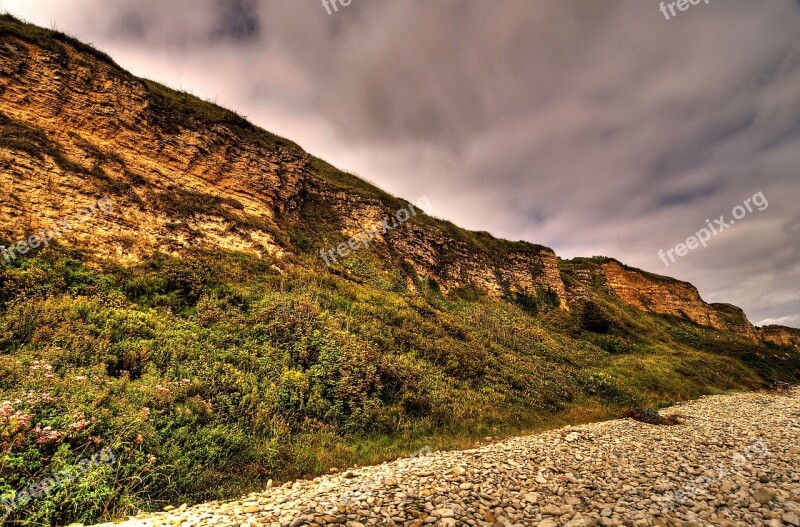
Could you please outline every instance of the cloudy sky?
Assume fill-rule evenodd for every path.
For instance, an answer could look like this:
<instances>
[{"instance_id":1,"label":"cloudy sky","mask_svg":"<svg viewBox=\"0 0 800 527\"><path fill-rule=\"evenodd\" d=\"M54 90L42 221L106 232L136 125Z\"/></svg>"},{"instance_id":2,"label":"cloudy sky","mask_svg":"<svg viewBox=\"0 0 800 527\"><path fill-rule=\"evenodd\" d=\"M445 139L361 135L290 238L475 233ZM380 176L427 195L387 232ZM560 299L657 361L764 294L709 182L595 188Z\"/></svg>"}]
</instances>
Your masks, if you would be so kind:
<instances>
[{"instance_id":1,"label":"cloudy sky","mask_svg":"<svg viewBox=\"0 0 800 527\"><path fill-rule=\"evenodd\" d=\"M329 14L318 0L71 0L0 0L0 9L47 27L57 27L108 52L127 70L231 107L266 129L295 140L308 151L410 200L427 194L437 215L472 229L548 245L562 257L609 255L637 267L693 282L707 301L737 303L756 324L779 323L800 328L800 3L796 0L709 0L667 19L654 0L358 0ZM666 267L658 256L722 215L728 224L733 208L761 191L769 206L756 207L709 241Z\"/></svg>"}]
</instances>

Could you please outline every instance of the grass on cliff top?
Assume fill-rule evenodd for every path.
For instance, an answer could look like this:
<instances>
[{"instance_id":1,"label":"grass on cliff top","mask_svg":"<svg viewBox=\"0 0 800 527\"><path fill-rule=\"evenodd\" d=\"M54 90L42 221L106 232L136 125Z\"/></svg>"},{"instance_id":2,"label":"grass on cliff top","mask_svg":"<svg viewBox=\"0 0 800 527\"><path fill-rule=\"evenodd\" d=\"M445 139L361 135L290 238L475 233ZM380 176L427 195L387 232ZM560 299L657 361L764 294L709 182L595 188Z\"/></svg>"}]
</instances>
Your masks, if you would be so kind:
<instances>
[{"instance_id":1,"label":"grass on cliff top","mask_svg":"<svg viewBox=\"0 0 800 527\"><path fill-rule=\"evenodd\" d=\"M181 128L193 129L221 124L235 128L244 138L265 149L272 149L278 146L290 149L304 156L304 150L296 143L267 131L253 124L245 117L233 111L197 97L189 93L174 89L152 80L139 79L147 88L153 103L153 109L160 114L159 122L168 130L176 132ZM111 65L118 71L123 71L108 55L68 35L23 22L9 14L2 14L0 18L0 36L10 35L63 54L63 49L54 46L54 41L72 46L78 50ZM497 238L486 232L467 231L447 221L428 216L420 216L417 221L432 227L488 256L501 259L511 251L528 251L535 253L541 250L542 246L525 242L511 242ZM388 215L407 206L407 202L393 196L374 185L349 173L337 169L323 160L311 157L310 171L329 183L358 195L380 200L387 209Z\"/></svg>"},{"instance_id":2,"label":"grass on cliff top","mask_svg":"<svg viewBox=\"0 0 800 527\"><path fill-rule=\"evenodd\" d=\"M485 231L472 231L459 227L451 222L420 211L413 219L414 224L431 232L437 232L453 242L442 248L440 265L444 267L461 257L458 244L462 244L471 251L485 258L496 265L503 263L506 256L511 253L537 255L543 250L550 250L543 246L524 241L514 242L498 238ZM398 210L408 207L408 202L391 195L372 184L352 174L343 171L318 158L312 158L309 168L312 174L339 189L352 193L355 198L363 196L380 202L387 216L392 217ZM337 224L337 220L327 209L331 206L327 203L307 201L304 205L302 220L295 228L306 231L304 235L318 240L320 231L324 225L332 226ZM337 238L339 232L330 232L332 238ZM324 217L327 221L318 221ZM434 212L437 204L433 203Z\"/></svg>"},{"instance_id":3,"label":"grass on cliff top","mask_svg":"<svg viewBox=\"0 0 800 527\"><path fill-rule=\"evenodd\" d=\"M295 143L258 127L251 123L244 117L233 111L180 90L175 90L157 82L146 79L137 79L144 83L150 93L155 107L165 112L162 124L171 126L174 131L181 127L193 129L199 126L211 126L217 124L223 124L236 128L242 135L256 144L266 148L281 146L303 153L302 149ZM8 13L0 14L0 37L15 37L58 54L66 61L67 55L63 45L71 46L79 52L95 58L111 66L115 73L129 75L132 80L137 78L125 71L107 54L69 35L56 30L46 29L23 21Z\"/></svg>"},{"instance_id":4,"label":"grass on cliff top","mask_svg":"<svg viewBox=\"0 0 800 527\"><path fill-rule=\"evenodd\" d=\"M237 130L242 138L249 140L258 146L269 150L279 147L287 148L301 155L305 154L304 150L294 142L267 131L253 124L244 117L234 111L202 99L184 91L173 89L155 81L144 79L139 79L146 85L151 97L155 110L161 112L159 123L169 131L176 132L181 128L194 129L220 124L229 126Z\"/></svg>"},{"instance_id":5,"label":"grass on cliff top","mask_svg":"<svg viewBox=\"0 0 800 527\"><path fill-rule=\"evenodd\" d=\"M0 18L0 38L9 36L19 38L27 42L55 52L63 56L64 52L63 48L57 47L56 43L68 44L80 52L91 56L120 70L121 68L105 53L79 40L72 36L56 30L46 29L23 21L8 13L1 13Z\"/></svg>"},{"instance_id":6,"label":"grass on cliff top","mask_svg":"<svg viewBox=\"0 0 800 527\"><path fill-rule=\"evenodd\" d=\"M560 260L562 270L572 273L578 269L587 270L595 274L599 274L599 269L602 264L613 263L617 264L625 270L639 273L651 281L669 284L681 284L689 287L694 288L693 284L667 276L657 274L634 267L624 263L612 257L602 256L595 256L591 257L577 257L567 260Z\"/></svg>"},{"instance_id":7,"label":"grass on cliff top","mask_svg":"<svg viewBox=\"0 0 800 527\"><path fill-rule=\"evenodd\" d=\"M403 277L363 266L359 282L299 269L282 273L266 261L235 253L219 253L180 260L157 254L141 266L86 267L79 252L47 249L0 270L0 401L11 401L0 411L17 417L0 421L0 497L7 497L56 470L73 467L84 457L110 446L119 460L112 466L95 467L90 477L59 488L52 496L32 502L12 515L9 521L35 525L89 523L174 504L232 497L263 487L267 479L286 480L355 464L374 463L423 448L464 447L483 435L500 436L571 421L591 420L617 414L626 406L661 406L705 393L761 387L774 378L789 380L800 371L798 361L752 344L749 349L725 336L675 320L651 317L602 298L595 313L565 312L542 305L536 318L513 304L476 296L444 296L420 278L420 292L406 291ZM705 352L713 340L723 353Z\"/></svg>"}]
</instances>

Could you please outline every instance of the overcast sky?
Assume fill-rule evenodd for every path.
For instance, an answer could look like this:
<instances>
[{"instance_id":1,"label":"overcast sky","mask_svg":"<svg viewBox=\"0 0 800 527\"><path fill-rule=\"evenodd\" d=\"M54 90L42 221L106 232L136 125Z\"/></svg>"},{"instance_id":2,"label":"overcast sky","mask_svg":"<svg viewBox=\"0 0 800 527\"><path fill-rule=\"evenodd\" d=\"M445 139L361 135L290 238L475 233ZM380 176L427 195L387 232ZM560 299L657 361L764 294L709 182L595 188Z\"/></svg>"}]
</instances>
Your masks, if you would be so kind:
<instances>
[{"instance_id":1,"label":"overcast sky","mask_svg":"<svg viewBox=\"0 0 800 527\"><path fill-rule=\"evenodd\" d=\"M562 257L608 255L640 268L694 282L708 302L729 302L742 306L755 324L779 323L800 328L800 4L795 0L710 0L666 20L655 0L357 0L329 15L319 0L71 0L0 0L0 9L93 43L133 73L191 92L234 109L262 127L300 143L306 150L409 200L427 194L437 215L469 228L550 246ZM761 191L769 206L747 214L708 242L667 266L657 256L706 226L706 219L732 219L732 209Z\"/></svg>"}]
</instances>

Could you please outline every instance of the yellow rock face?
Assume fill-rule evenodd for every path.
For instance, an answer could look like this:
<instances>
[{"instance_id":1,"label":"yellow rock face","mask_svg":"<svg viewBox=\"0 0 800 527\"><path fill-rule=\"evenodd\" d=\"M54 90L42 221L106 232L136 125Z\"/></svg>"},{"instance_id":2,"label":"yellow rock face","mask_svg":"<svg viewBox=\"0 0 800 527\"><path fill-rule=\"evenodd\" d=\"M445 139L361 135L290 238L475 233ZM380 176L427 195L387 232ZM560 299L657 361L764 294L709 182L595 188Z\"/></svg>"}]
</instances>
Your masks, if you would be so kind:
<instances>
[{"instance_id":1,"label":"yellow rock face","mask_svg":"<svg viewBox=\"0 0 800 527\"><path fill-rule=\"evenodd\" d=\"M4 136L19 136L24 145L0 144L0 188L4 197L0 206L0 237L19 241L105 195L113 202L114 214L98 216L59 237L58 243L85 248L92 255L133 263L158 250L178 257L193 249L240 251L282 259L294 251L285 239L287 223L298 219L297 211L311 198L332 213L334 227L347 237L381 224L383 218L396 212L379 199L341 189L316 175L310 167L313 158L291 142L279 140L224 110L184 94L162 95L167 89L132 76L108 60L64 42L43 46L9 35L0 36L0 124ZM389 267L396 267L406 259L420 275L434 278L444 292L469 285L497 297L505 292L530 294L550 290L557 294L564 309L567 305L555 254L549 249L529 244L506 244L509 248L502 258L451 235L436 222L408 222L396 230L377 236L372 248Z\"/></svg>"}]
</instances>

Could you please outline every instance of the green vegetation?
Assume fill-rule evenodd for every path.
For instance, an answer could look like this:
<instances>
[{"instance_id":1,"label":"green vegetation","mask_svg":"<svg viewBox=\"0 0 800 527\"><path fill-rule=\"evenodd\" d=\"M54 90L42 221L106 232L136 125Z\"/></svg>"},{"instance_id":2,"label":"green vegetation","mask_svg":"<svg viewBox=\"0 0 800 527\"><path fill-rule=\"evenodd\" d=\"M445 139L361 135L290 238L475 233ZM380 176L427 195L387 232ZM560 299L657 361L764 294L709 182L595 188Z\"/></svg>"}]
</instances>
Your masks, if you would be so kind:
<instances>
[{"instance_id":1,"label":"green vegetation","mask_svg":"<svg viewBox=\"0 0 800 527\"><path fill-rule=\"evenodd\" d=\"M285 147L299 152L303 150L295 143L264 130L252 124L244 117L233 111L201 99L189 93L173 89L151 80L145 79L140 79L145 85L149 93L152 104L151 109L156 115L158 121L167 132L178 133L182 128L193 129L221 124L229 126L236 130L239 136L251 141L260 147L270 149L278 147Z\"/></svg>"},{"instance_id":2,"label":"green vegetation","mask_svg":"<svg viewBox=\"0 0 800 527\"><path fill-rule=\"evenodd\" d=\"M0 423L0 497L6 497L107 447L114 452L116 463L95 465L88 474L57 487L51 495L33 500L7 517L9 524L46 525L97 521L175 503L230 497L264 486L267 479L285 480L325 471L331 467L376 462L430 445L440 448L470 445L479 436L511 434L560 422L604 418L630 407L657 406L707 393L764 386L775 379L796 380L799 363L765 348L673 319L647 316L599 294L595 308L608 325L599 333L594 322L586 329L586 308L563 312L544 297L513 302L491 300L467 288L445 298L432 280L417 277L420 292L405 291L404 273L385 274L367 259L352 260L353 280L301 269L281 274L271 262L237 254L198 255L180 260L157 254L140 266L87 268L80 254L63 249L48 249L0 270Z\"/></svg>"},{"instance_id":3,"label":"green vegetation","mask_svg":"<svg viewBox=\"0 0 800 527\"><path fill-rule=\"evenodd\" d=\"M151 110L156 113L160 123L170 129L165 131L177 132L181 127L192 129L218 124L225 124L235 129L241 136L265 148L284 147L301 152L301 148L293 142L266 131L252 124L244 117L231 110L223 108L183 91L173 89L151 80L137 79L147 87L151 100ZM90 45L62 32L43 28L23 22L9 14L0 14L0 38L8 36L17 38L55 54L65 66L70 60L67 47L71 47L81 54L92 57L109 66L108 75L133 78L115 63L108 55Z\"/></svg>"},{"instance_id":4,"label":"green vegetation","mask_svg":"<svg viewBox=\"0 0 800 527\"><path fill-rule=\"evenodd\" d=\"M59 31L45 29L35 25L22 22L10 14L0 14L0 37L11 36L19 38L29 43L34 44L59 55L65 60L66 54L62 44L67 44L84 53L112 66L121 71L114 61L106 54L87 44L71 36Z\"/></svg>"}]
</instances>

